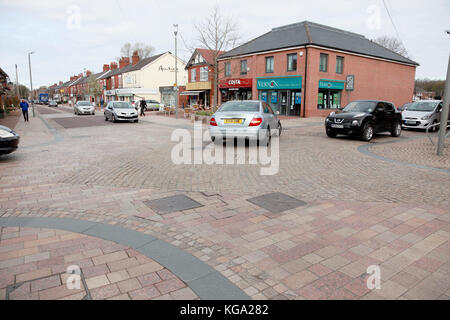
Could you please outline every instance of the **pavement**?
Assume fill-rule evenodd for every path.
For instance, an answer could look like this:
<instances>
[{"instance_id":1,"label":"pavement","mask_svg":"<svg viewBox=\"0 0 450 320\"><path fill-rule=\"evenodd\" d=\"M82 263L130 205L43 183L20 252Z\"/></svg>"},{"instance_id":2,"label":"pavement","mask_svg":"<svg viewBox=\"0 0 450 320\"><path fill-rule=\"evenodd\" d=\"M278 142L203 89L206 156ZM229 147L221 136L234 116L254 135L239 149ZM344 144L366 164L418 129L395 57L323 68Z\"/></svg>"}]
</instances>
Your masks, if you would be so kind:
<instances>
[{"instance_id":1,"label":"pavement","mask_svg":"<svg viewBox=\"0 0 450 320\"><path fill-rule=\"evenodd\" d=\"M345 137L331 139L325 136L322 118L282 119L283 132L280 138L280 169L275 176L260 176L260 165L241 164L209 165L205 164L177 165L171 161L171 149L177 144L170 138L175 129L193 129L191 120L154 115L151 111L137 123L117 123L105 122L101 111L94 116L75 116L69 107L51 108L39 105L37 117L24 124L22 118L14 128L22 137L19 151L0 159L0 285L0 291L12 298L16 289L24 288L20 298L42 299L41 291L62 287L64 269L43 271L35 257L52 259L52 247L36 242L30 251L25 250L28 242L44 240L44 234L52 234L56 246L65 241L55 236L80 237L82 244L99 243L98 257L118 252L117 261L131 259L130 253L140 256L143 263L154 263L171 273L181 287L167 293L151 283L157 289L143 298L204 299L213 291L227 298L250 299L450 299L450 179L448 146L443 157L434 156L424 132L403 131L400 139L378 134L370 144ZM125 267L132 290L124 290L107 276L113 272L106 261L107 268L87 279L101 277L98 287L76 293L78 298L133 298L133 292L147 287ZM133 233L133 237L119 236L112 238L106 233L85 234L91 227L72 229L79 221L121 228L119 235ZM80 266L83 274L89 273L83 263L87 259L95 266L96 256L85 257L68 249L54 259L74 259L69 262ZM381 271L381 289L368 289L366 282L368 277L367 268L372 265L379 266ZM152 250L143 243L135 246L134 237L152 236ZM54 287L33 291L33 281L52 282ZM40 277L24 281L22 274L35 271ZM168 259L161 248L173 250L173 259ZM185 274L186 270L204 270L197 274ZM96 291L113 292L103 296L92 294ZM102 245L116 248L104 251Z\"/></svg>"}]
</instances>

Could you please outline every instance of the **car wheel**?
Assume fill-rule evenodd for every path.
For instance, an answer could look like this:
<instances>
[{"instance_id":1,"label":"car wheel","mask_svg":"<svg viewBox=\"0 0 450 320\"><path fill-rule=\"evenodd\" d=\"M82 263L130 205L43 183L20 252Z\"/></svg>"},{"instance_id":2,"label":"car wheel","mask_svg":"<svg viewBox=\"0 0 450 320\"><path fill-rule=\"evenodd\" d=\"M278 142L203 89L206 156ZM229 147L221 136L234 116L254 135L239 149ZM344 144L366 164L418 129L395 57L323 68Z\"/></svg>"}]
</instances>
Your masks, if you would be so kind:
<instances>
[{"instance_id":1,"label":"car wheel","mask_svg":"<svg viewBox=\"0 0 450 320\"><path fill-rule=\"evenodd\" d=\"M74 113L76 116L76 110L74 108Z\"/></svg>"},{"instance_id":2,"label":"car wheel","mask_svg":"<svg viewBox=\"0 0 450 320\"><path fill-rule=\"evenodd\" d=\"M435 132L439 131L439 127L437 126L432 127L429 131L434 132ZM436 125L437 123L436 119L432 124L432 125Z\"/></svg>"},{"instance_id":3,"label":"car wheel","mask_svg":"<svg viewBox=\"0 0 450 320\"><path fill-rule=\"evenodd\" d=\"M138 119L134 120L135 123L139 122L138 121Z\"/></svg>"},{"instance_id":4,"label":"car wheel","mask_svg":"<svg viewBox=\"0 0 450 320\"><path fill-rule=\"evenodd\" d=\"M215 136L211 136L211 141L214 142L215 140Z\"/></svg>"},{"instance_id":5,"label":"car wheel","mask_svg":"<svg viewBox=\"0 0 450 320\"><path fill-rule=\"evenodd\" d=\"M331 138L335 138L337 136L337 132L334 131L330 129L327 129L326 132L327 136Z\"/></svg>"},{"instance_id":6,"label":"car wheel","mask_svg":"<svg viewBox=\"0 0 450 320\"><path fill-rule=\"evenodd\" d=\"M115 116L113 113L112 118L112 122L115 123L117 121Z\"/></svg>"},{"instance_id":7,"label":"car wheel","mask_svg":"<svg viewBox=\"0 0 450 320\"><path fill-rule=\"evenodd\" d=\"M108 121L108 118L105 113L105 121Z\"/></svg>"},{"instance_id":8,"label":"car wheel","mask_svg":"<svg viewBox=\"0 0 450 320\"><path fill-rule=\"evenodd\" d=\"M369 123L370 124L366 124L363 130L362 137L360 138L364 141L370 141L373 137L374 132L373 125Z\"/></svg>"},{"instance_id":9,"label":"car wheel","mask_svg":"<svg viewBox=\"0 0 450 320\"><path fill-rule=\"evenodd\" d=\"M95 112L93 112L92 115L95 115Z\"/></svg>"},{"instance_id":10,"label":"car wheel","mask_svg":"<svg viewBox=\"0 0 450 320\"><path fill-rule=\"evenodd\" d=\"M393 137L397 137L400 136L401 132L401 125L400 123L396 123L394 130L391 132L391 136Z\"/></svg>"},{"instance_id":11,"label":"car wheel","mask_svg":"<svg viewBox=\"0 0 450 320\"><path fill-rule=\"evenodd\" d=\"M261 144L265 146L268 146L270 142L271 138L270 129L270 127L266 127L268 128L266 129L264 138L261 140L260 141Z\"/></svg>"}]
</instances>

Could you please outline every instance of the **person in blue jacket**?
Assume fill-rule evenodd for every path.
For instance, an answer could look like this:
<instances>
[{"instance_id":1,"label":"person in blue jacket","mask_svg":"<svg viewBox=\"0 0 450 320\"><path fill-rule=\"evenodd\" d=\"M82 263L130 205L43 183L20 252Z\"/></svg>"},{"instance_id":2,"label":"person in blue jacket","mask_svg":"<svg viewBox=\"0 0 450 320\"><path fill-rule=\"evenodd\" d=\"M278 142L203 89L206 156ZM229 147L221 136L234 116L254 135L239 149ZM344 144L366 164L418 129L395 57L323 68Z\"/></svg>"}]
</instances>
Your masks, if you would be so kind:
<instances>
[{"instance_id":1,"label":"person in blue jacket","mask_svg":"<svg viewBox=\"0 0 450 320\"><path fill-rule=\"evenodd\" d=\"M26 100L22 99L21 98L20 106L22 110L24 118L24 119L27 123L29 121L28 116L28 110L29 106Z\"/></svg>"}]
</instances>

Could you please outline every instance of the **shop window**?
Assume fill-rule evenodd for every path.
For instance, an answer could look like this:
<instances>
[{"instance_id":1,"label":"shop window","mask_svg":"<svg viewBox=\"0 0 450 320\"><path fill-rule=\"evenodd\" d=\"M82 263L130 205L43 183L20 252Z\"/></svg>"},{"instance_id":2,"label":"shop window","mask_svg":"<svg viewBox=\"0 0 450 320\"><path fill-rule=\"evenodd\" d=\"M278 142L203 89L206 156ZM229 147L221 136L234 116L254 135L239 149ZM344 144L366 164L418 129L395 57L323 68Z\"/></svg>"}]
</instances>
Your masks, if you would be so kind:
<instances>
[{"instance_id":1,"label":"shop window","mask_svg":"<svg viewBox=\"0 0 450 320\"><path fill-rule=\"evenodd\" d=\"M341 107L341 91L339 90L333 90L319 89L318 99L318 103L317 108L320 109L337 109Z\"/></svg>"},{"instance_id":2,"label":"shop window","mask_svg":"<svg viewBox=\"0 0 450 320\"><path fill-rule=\"evenodd\" d=\"M204 66L206 67L201 67L200 70L200 81L208 81L208 66Z\"/></svg>"},{"instance_id":3,"label":"shop window","mask_svg":"<svg viewBox=\"0 0 450 320\"><path fill-rule=\"evenodd\" d=\"M191 70L191 82L196 82L196 69L194 68L192 69Z\"/></svg>"},{"instance_id":4,"label":"shop window","mask_svg":"<svg viewBox=\"0 0 450 320\"><path fill-rule=\"evenodd\" d=\"M296 71L297 69L297 54L295 53L293 54L288 54L287 57L287 71Z\"/></svg>"},{"instance_id":5,"label":"shop window","mask_svg":"<svg viewBox=\"0 0 450 320\"><path fill-rule=\"evenodd\" d=\"M266 62L266 73L273 73L274 71L274 58L272 55L271 57L267 57L265 58Z\"/></svg>"},{"instance_id":6,"label":"shop window","mask_svg":"<svg viewBox=\"0 0 450 320\"><path fill-rule=\"evenodd\" d=\"M225 77L227 77L231 76L231 64L230 62L226 62L225 65Z\"/></svg>"},{"instance_id":7,"label":"shop window","mask_svg":"<svg viewBox=\"0 0 450 320\"><path fill-rule=\"evenodd\" d=\"M246 75L247 73L247 60L241 60L240 63L240 74L242 75Z\"/></svg>"},{"instance_id":8,"label":"shop window","mask_svg":"<svg viewBox=\"0 0 450 320\"><path fill-rule=\"evenodd\" d=\"M328 54L325 54L321 53L320 56L320 62L319 71L322 72L327 72L328 64Z\"/></svg>"},{"instance_id":9,"label":"shop window","mask_svg":"<svg viewBox=\"0 0 450 320\"><path fill-rule=\"evenodd\" d=\"M336 73L341 74L343 73L343 69L344 57L338 56L336 58Z\"/></svg>"}]
</instances>

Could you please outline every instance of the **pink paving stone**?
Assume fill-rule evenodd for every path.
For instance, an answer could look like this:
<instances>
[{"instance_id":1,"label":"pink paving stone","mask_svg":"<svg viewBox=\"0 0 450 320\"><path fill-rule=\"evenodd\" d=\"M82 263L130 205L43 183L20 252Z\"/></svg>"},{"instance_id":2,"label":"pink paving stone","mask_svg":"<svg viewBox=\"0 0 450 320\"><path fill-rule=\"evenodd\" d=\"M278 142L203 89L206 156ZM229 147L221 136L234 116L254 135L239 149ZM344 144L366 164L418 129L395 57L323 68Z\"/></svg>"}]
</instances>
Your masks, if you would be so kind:
<instances>
[{"instance_id":1,"label":"pink paving stone","mask_svg":"<svg viewBox=\"0 0 450 320\"><path fill-rule=\"evenodd\" d=\"M132 300L146 300L154 298L160 296L161 294L156 288L156 287L152 285L128 293Z\"/></svg>"},{"instance_id":2,"label":"pink paving stone","mask_svg":"<svg viewBox=\"0 0 450 320\"><path fill-rule=\"evenodd\" d=\"M351 292L345 288L337 288L339 289L335 290L325 297L323 297L323 299L332 300L349 300L357 298L356 295Z\"/></svg>"},{"instance_id":3,"label":"pink paving stone","mask_svg":"<svg viewBox=\"0 0 450 320\"><path fill-rule=\"evenodd\" d=\"M182 281L176 278L171 279L165 280L159 283L156 283L155 285L162 294L165 294L182 288L186 286Z\"/></svg>"},{"instance_id":4,"label":"pink paving stone","mask_svg":"<svg viewBox=\"0 0 450 320\"><path fill-rule=\"evenodd\" d=\"M85 278L89 278L109 273L109 270L106 264L101 264L103 265L91 266L83 267L82 270L83 274Z\"/></svg>"},{"instance_id":5,"label":"pink paving stone","mask_svg":"<svg viewBox=\"0 0 450 320\"><path fill-rule=\"evenodd\" d=\"M427 271L432 273L439 269L439 268L442 264L443 263L435 259L425 256L414 263L414 265L423 269Z\"/></svg>"},{"instance_id":6,"label":"pink paving stone","mask_svg":"<svg viewBox=\"0 0 450 320\"><path fill-rule=\"evenodd\" d=\"M323 276L311 284L315 286L315 287L325 293L327 296L332 294L333 292L351 282L352 278L342 272L336 271Z\"/></svg>"},{"instance_id":7,"label":"pink paving stone","mask_svg":"<svg viewBox=\"0 0 450 320\"><path fill-rule=\"evenodd\" d=\"M158 275L159 271L158 273L154 272L141 276L139 276L138 279L142 286L145 287L162 281L162 280ZM164 270L160 270L162 271L166 270L165 268ZM171 278L166 278L169 279Z\"/></svg>"},{"instance_id":8,"label":"pink paving stone","mask_svg":"<svg viewBox=\"0 0 450 320\"><path fill-rule=\"evenodd\" d=\"M324 275L328 274L333 271L327 267L322 265L323 264L318 263L308 268L308 270L314 273L320 277L324 276Z\"/></svg>"},{"instance_id":9,"label":"pink paving stone","mask_svg":"<svg viewBox=\"0 0 450 320\"><path fill-rule=\"evenodd\" d=\"M162 270L157 271L157 273L162 280L166 280L174 278L176 278L176 277L173 273L166 269L162 269Z\"/></svg>"},{"instance_id":10,"label":"pink paving stone","mask_svg":"<svg viewBox=\"0 0 450 320\"><path fill-rule=\"evenodd\" d=\"M317 288L310 284L296 291L298 294L305 298L309 300L317 300L325 296L325 294L321 291L317 289Z\"/></svg>"},{"instance_id":11,"label":"pink paving stone","mask_svg":"<svg viewBox=\"0 0 450 320\"><path fill-rule=\"evenodd\" d=\"M117 284L111 284L107 285L90 290L91 295L92 299L97 300L101 300L116 296L120 294L119 288L118 288Z\"/></svg>"},{"instance_id":12,"label":"pink paving stone","mask_svg":"<svg viewBox=\"0 0 450 320\"><path fill-rule=\"evenodd\" d=\"M359 277L355 279L354 279L349 283L344 286L344 288L348 290L358 297L361 297L370 292L371 291L367 288L366 277L366 276L362 277Z\"/></svg>"},{"instance_id":13,"label":"pink paving stone","mask_svg":"<svg viewBox=\"0 0 450 320\"><path fill-rule=\"evenodd\" d=\"M49 288L56 287L61 285L61 281L59 275L56 275L48 277L37 280L30 281L31 285L31 291L34 292L44 290Z\"/></svg>"}]
</instances>

